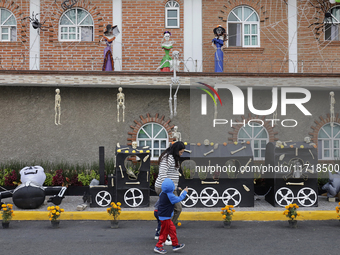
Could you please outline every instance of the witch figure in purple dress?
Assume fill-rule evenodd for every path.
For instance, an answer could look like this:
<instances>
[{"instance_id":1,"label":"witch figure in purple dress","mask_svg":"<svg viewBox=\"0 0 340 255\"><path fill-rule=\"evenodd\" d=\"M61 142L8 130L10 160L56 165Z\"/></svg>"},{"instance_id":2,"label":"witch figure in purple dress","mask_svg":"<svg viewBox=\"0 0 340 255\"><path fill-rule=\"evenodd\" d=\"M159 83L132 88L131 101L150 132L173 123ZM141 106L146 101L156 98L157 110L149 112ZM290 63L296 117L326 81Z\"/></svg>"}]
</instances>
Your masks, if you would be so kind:
<instances>
[{"instance_id":1,"label":"witch figure in purple dress","mask_svg":"<svg viewBox=\"0 0 340 255\"><path fill-rule=\"evenodd\" d=\"M224 42L227 41L226 34L226 30L220 25L213 29L215 36L215 37L212 41L212 45L215 49L215 72L223 72L223 48L225 47Z\"/></svg>"},{"instance_id":2,"label":"witch figure in purple dress","mask_svg":"<svg viewBox=\"0 0 340 255\"><path fill-rule=\"evenodd\" d=\"M109 24L106 27L106 31L105 31L103 36L100 41L100 42L105 43L107 47L104 50L104 61L102 69L104 71L114 71L114 64L112 50L112 44L116 38L116 37L119 33L119 31L117 25L113 26Z\"/></svg>"}]
</instances>

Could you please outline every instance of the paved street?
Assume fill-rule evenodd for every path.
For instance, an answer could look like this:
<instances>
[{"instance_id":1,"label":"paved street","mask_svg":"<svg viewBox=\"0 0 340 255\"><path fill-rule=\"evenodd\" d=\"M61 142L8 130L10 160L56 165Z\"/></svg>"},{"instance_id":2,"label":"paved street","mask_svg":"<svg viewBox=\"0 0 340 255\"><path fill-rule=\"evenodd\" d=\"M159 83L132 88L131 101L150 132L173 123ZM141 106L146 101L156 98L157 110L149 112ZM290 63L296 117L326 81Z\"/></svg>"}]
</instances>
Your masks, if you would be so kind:
<instances>
[{"instance_id":1,"label":"paved street","mask_svg":"<svg viewBox=\"0 0 340 255\"><path fill-rule=\"evenodd\" d=\"M313 254L339 254L338 236L340 229L340 223L336 220L329 221L298 221L298 229L289 229L287 221L259 222L232 222L232 229L224 229L221 222L182 222L182 226L178 228L178 237L180 242L186 244L185 249L175 252L179 254L205 255L222 254L262 255ZM0 246L1 254L26 255L53 255L70 254L74 255L93 254L110 254L121 255L154 254L153 249L156 242L153 238L156 222L148 221L120 221L120 229L110 229L110 221L61 221L59 229L52 229L49 221L11 221L9 230L0 228ZM170 247L166 246L169 255L173 253Z\"/></svg>"}]
</instances>

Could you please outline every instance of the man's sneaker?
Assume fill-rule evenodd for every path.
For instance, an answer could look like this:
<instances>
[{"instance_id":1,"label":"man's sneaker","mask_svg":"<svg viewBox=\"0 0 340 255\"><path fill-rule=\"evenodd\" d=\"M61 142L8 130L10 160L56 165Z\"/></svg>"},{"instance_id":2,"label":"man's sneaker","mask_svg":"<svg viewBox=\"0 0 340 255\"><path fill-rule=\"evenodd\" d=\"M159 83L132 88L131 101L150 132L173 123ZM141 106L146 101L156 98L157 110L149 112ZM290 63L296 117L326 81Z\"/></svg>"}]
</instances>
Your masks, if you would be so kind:
<instances>
[{"instance_id":1,"label":"man's sneaker","mask_svg":"<svg viewBox=\"0 0 340 255\"><path fill-rule=\"evenodd\" d=\"M162 247L157 247L157 245L154 249L155 252L158 253L162 254L166 254L168 252Z\"/></svg>"},{"instance_id":2,"label":"man's sneaker","mask_svg":"<svg viewBox=\"0 0 340 255\"><path fill-rule=\"evenodd\" d=\"M171 240L169 236L165 242L165 245L171 246L172 245L172 241Z\"/></svg>"},{"instance_id":3,"label":"man's sneaker","mask_svg":"<svg viewBox=\"0 0 340 255\"><path fill-rule=\"evenodd\" d=\"M181 249L184 248L185 244L180 244L176 246L173 246L173 251L176 251Z\"/></svg>"}]
</instances>

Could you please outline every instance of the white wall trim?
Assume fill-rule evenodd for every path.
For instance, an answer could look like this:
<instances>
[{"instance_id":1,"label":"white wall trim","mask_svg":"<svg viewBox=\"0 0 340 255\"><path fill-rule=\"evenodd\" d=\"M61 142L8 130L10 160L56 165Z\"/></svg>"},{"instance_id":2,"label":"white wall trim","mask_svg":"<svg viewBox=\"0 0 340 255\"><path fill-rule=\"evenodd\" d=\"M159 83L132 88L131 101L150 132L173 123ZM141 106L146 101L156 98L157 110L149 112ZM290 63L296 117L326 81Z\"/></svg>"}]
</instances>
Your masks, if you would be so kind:
<instances>
[{"instance_id":1,"label":"white wall trim","mask_svg":"<svg viewBox=\"0 0 340 255\"><path fill-rule=\"evenodd\" d=\"M203 56L202 47L202 0L184 0L184 34L184 55L183 60L190 60L185 64L191 72L202 72L202 60Z\"/></svg>"},{"instance_id":2,"label":"white wall trim","mask_svg":"<svg viewBox=\"0 0 340 255\"><path fill-rule=\"evenodd\" d=\"M33 29L32 25L30 24L29 23L30 31L30 48L29 55L30 59L29 60L30 70L40 70L40 36L37 29ZM40 12L40 0L31 0L30 3L30 15L32 18L32 13L36 14L39 13L37 17L39 21L41 21ZM25 22L29 22L28 18Z\"/></svg>"},{"instance_id":3,"label":"white wall trim","mask_svg":"<svg viewBox=\"0 0 340 255\"><path fill-rule=\"evenodd\" d=\"M119 28L120 33L115 40L112 47L113 52L114 66L114 70L117 71L122 71L122 64L123 66L122 59L122 40L123 36L122 17L122 0L112 0L113 5L112 6L112 14L113 16L112 25L118 25L118 30Z\"/></svg>"},{"instance_id":4,"label":"white wall trim","mask_svg":"<svg viewBox=\"0 0 340 255\"><path fill-rule=\"evenodd\" d=\"M297 9L297 0L288 0L288 40L289 46L288 44L289 54L289 72L292 73L297 73L298 71L298 55L297 34L297 14L298 16Z\"/></svg>"}]
</instances>

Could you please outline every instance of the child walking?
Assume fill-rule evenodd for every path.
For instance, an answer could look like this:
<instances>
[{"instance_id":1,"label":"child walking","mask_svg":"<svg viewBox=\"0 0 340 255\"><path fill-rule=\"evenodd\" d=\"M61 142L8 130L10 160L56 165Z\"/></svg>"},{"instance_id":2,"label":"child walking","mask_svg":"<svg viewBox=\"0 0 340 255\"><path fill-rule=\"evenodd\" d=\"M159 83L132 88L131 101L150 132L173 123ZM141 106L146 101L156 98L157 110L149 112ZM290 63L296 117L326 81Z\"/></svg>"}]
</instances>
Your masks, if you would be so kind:
<instances>
[{"instance_id":1,"label":"child walking","mask_svg":"<svg viewBox=\"0 0 340 255\"><path fill-rule=\"evenodd\" d=\"M173 194L175 187L174 183L170 178L165 178L163 182L161 187L162 191L159 196L158 215L159 219L161 222L161 229L158 242L153 250L158 253L163 254L167 253L165 249L163 248L163 244L166 240L169 234L172 242L173 252L181 249L186 245L182 244L179 244L177 239L176 228L171 219L173 215L174 208L174 204L179 202L183 200L186 196L188 190L187 186L179 197L178 197Z\"/></svg>"}]
</instances>

